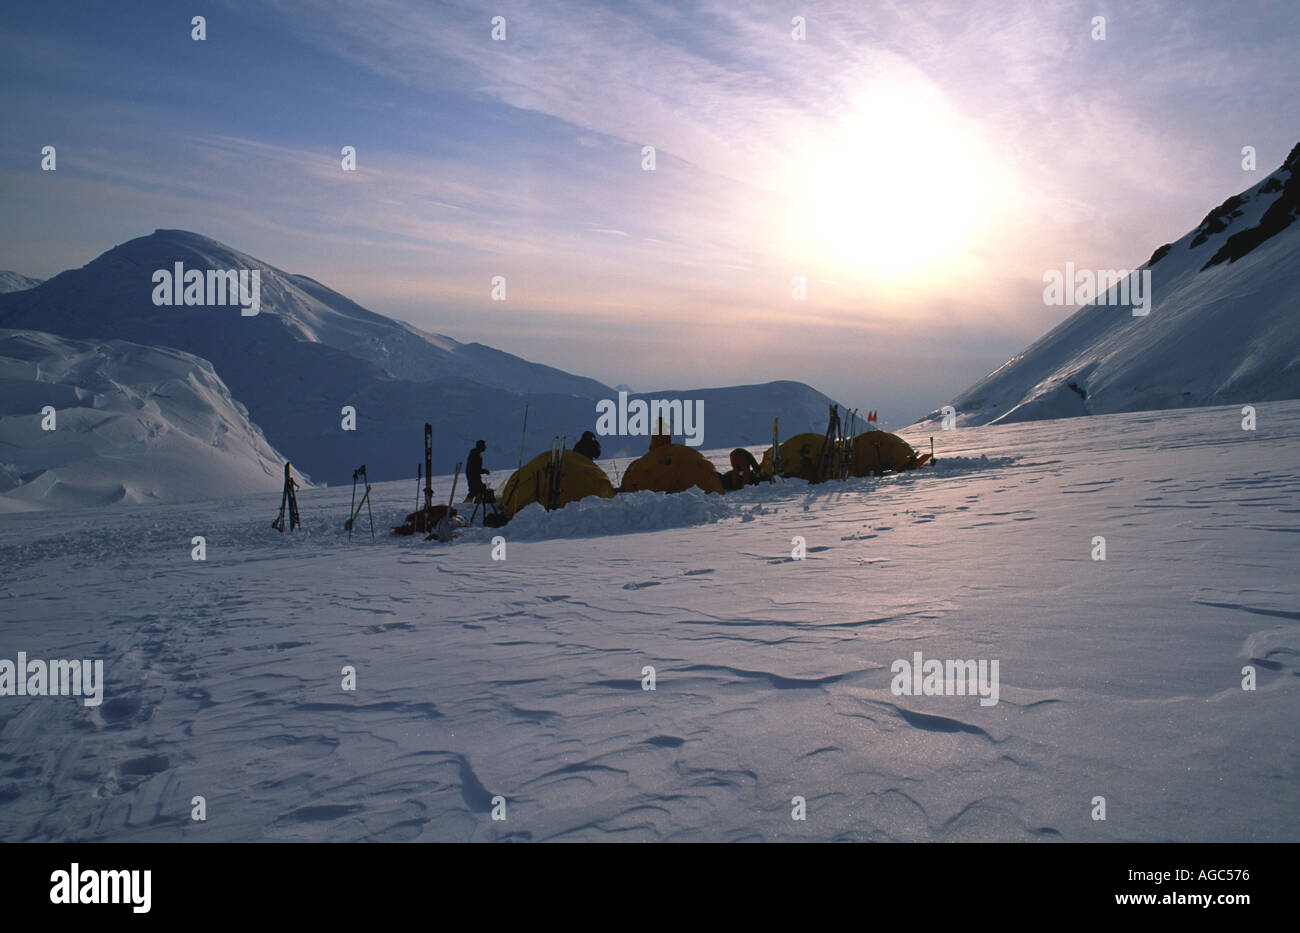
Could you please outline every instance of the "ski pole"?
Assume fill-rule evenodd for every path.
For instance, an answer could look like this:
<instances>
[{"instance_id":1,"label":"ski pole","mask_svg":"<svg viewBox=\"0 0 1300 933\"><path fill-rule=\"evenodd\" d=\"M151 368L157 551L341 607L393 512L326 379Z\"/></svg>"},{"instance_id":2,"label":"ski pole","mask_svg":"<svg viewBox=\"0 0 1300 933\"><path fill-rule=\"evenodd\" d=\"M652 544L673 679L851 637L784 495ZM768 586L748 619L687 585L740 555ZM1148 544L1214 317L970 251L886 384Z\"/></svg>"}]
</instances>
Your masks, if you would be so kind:
<instances>
[{"instance_id":1,"label":"ski pole","mask_svg":"<svg viewBox=\"0 0 1300 933\"><path fill-rule=\"evenodd\" d=\"M524 420L521 435L521 442L518 467L517 470L522 468L522 463L524 454L526 439L526 430L529 408L529 403L526 403Z\"/></svg>"},{"instance_id":2,"label":"ski pole","mask_svg":"<svg viewBox=\"0 0 1300 933\"><path fill-rule=\"evenodd\" d=\"M351 539L353 522L356 514L355 501L355 497L358 472L354 470L352 493L352 503L350 507L350 516L346 523L346 528L348 532L349 542Z\"/></svg>"}]
</instances>

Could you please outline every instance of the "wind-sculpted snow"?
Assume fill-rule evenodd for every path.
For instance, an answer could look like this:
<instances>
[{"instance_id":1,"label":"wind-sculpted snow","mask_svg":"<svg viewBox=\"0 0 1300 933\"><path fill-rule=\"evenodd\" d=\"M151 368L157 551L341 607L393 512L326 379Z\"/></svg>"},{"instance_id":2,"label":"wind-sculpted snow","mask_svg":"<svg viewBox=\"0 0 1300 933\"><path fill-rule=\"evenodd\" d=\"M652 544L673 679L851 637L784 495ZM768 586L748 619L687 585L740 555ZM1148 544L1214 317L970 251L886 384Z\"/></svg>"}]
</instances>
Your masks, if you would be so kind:
<instances>
[{"instance_id":1,"label":"wind-sculpted snow","mask_svg":"<svg viewBox=\"0 0 1300 933\"><path fill-rule=\"evenodd\" d=\"M36 508L81 508L122 502L175 501L198 497L209 498L280 488L282 461L206 361L183 352L116 341L73 341L38 332L0 330L0 512Z\"/></svg>"},{"instance_id":2,"label":"wind-sculpted snow","mask_svg":"<svg viewBox=\"0 0 1300 933\"><path fill-rule=\"evenodd\" d=\"M1243 430L1239 408L1116 415L936 432L937 468L840 484L775 483L730 495L638 496L579 504L441 544L383 534L415 504L415 479L374 485L376 540L364 515L351 543L344 528L351 488L303 489L303 531L273 532L278 493L192 504L9 515L0 520L0 658L103 658L104 703L91 709L72 697L0 696L0 839L16 840L423 840L1295 841L1299 837L1300 593L1300 403L1260 404L1256 431ZM897 694L893 665L923 657L999 661L1000 691L995 706L974 695ZM192 560L192 536L207 536L206 561ZM205 797L207 820L191 819L194 796ZM795 796L805 800L807 820L791 820ZM1107 799L1107 820L1092 819L1097 796ZM344 668L355 669L355 690L343 690ZM444 502L451 478L435 478Z\"/></svg>"}]
</instances>

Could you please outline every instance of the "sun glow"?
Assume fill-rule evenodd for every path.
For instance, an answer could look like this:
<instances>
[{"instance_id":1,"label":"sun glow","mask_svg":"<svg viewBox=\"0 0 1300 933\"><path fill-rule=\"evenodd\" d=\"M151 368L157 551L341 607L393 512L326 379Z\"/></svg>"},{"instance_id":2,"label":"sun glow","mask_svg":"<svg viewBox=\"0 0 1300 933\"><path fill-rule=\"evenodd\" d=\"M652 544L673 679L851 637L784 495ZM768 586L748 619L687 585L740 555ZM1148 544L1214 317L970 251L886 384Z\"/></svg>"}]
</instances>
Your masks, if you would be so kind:
<instances>
[{"instance_id":1,"label":"sun glow","mask_svg":"<svg viewBox=\"0 0 1300 933\"><path fill-rule=\"evenodd\" d=\"M816 133L816 142L796 153L786 189L792 196L784 222L788 252L825 269L827 273L887 286L934 280L972 264L966 251L988 232L1005 178L993 155L970 124L950 107L939 90L915 80L888 81L858 95L832 128Z\"/></svg>"}]
</instances>

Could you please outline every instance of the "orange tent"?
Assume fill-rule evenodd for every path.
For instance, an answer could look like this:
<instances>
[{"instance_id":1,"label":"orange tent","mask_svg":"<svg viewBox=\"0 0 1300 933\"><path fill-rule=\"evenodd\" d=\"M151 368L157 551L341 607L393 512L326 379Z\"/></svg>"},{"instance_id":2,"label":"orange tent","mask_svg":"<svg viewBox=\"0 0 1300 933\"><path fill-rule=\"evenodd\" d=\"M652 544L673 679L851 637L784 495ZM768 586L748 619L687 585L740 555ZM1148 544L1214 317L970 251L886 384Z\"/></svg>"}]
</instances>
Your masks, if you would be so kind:
<instances>
[{"instance_id":1,"label":"orange tent","mask_svg":"<svg viewBox=\"0 0 1300 933\"><path fill-rule=\"evenodd\" d=\"M623 473L619 492L646 490L674 493L696 486L708 492L723 493L722 480L713 464L695 449L684 445L670 443L655 446L645 455L631 463Z\"/></svg>"},{"instance_id":2,"label":"orange tent","mask_svg":"<svg viewBox=\"0 0 1300 933\"><path fill-rule=\"evenodd\" d=\"M918 465L919 454L912 446L895 434L880 429L859 434L853 439L851 472L854 477L867 476L879 472L911 469Z\"/></svg>"}]
</instances>

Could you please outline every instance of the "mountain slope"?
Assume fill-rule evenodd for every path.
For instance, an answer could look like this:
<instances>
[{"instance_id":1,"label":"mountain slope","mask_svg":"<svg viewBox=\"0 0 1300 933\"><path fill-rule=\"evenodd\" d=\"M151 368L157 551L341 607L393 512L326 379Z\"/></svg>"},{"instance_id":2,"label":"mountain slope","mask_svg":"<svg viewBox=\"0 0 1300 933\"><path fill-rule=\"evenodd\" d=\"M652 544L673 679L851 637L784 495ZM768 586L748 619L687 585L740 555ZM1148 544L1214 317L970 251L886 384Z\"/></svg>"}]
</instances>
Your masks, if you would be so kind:
<instances>
[{"instance_id":1,"label":"mountain slope","mask_svg":"<svg viewBox=\"0 0 1300 933\"><path fill-rule=\"evenodd\" d=\"M180 351L148 347L123 341L74 341L39 332L0 330L0 512L49 507L83 507L120 502L170 501L231 496L282 488L282 461L206 361ZM53 430L43 430L43 408L54 408Z\"/></svg>"},{"instance_id":2,"label":"mountain slope","mask_svg":"<svg viewBox=\"0 0 1300 933\"><path fill-rule=\"evenodd\" d=\"M43 280L26 276L10 271L0 271L0 294L27 290L41 284Z\"/></svg>"},{"instance_id":3,"label":"mountain slope","mask_svg":"<svg viewBox=\"0 0 1300 933\"><path fill-rule=\"evenodd\" d=\"M1102 413L1259 402L1300 397L1300 223L1300 145L1296 145L1281 168L1209 213L1198 227L1174 243L1158 248L1142 269L1150 269L1153 300L1147 317L1134 316L1129 307L1087 304L1028 349L951 401L959 424L1001 423ZM941 409L922 420L941 420Z\"/></svg>"},{"instance_id":4,"label":"mountain slope","mask_svg":"<svg viewBox=\"0 0 1300 933\"><path fill-rule=\"evenodd\" d=\"M368 310L309 277L287 273L256 258L190 231L160 230L112 248L82 268L61 273L27 294L11 295L0 306L6 326L41 327L38 315L54 311L58 318L45 324L59 334L123 339L178 347L212 360L220 369L233 370L223 351L243 347L253 338L278 344L289 340L328 347L373 365L384 377L420 381L444 377L459 377L513 391L585 394L610 391L600 383L502 353L491 370L484 367L477 347L461 344L448 337L433 335ZM155 270L172 271L176 262L188 270L260 270L260 313L245 318L234 307L158 306L153 303Z\"/></svg>"},{"instance_id":5,"label":"mountain slope","mask_svg":"<svg viewBox=\"0 0 1300 933\"><path fill-rule=\"evenodd\" d=\"M527 452L543 451L558 434L573 440L595 425L597 400L618 397L608 386L478 344L463 344L375 314L308 277L290 274L200 235L183 231L161 230L111 249L80 269L67 271L30 290L0 297L0 327L39 329L71 338L119 339L177 348L207 360L274 446L319 481L349 483L354 468L365 462L374 481L410 476L423 457L423 423L434 424L435 470L448 473L479 437L489 442L488 468L506 468L517 459L524 405L530 405ZM786 431L824 429L827 397L797 382L655 395L706 399L706 446L766 442L773 417L781 416ZM180 262L185 270L259 270L260 312L245 317L236 306L155 306L153 275ZM644 453L647 438L609 438L603 443L609 457ZM356 409L356 430L343 430L344 407Z\"/></svg>"},{"instance_id":6,"label":"mountain slope","mask_svg":"<svg viewBox=\"0 0 1300 933\"><path fill-rule=\"evenodd\" d=\"M478 350L373 313L309 278L285 273L259 260L191 232L162 230L111 249L84 267L64 272L30 291L0 296L0 326L46 330L72 338L120 339L177 348L208 360L272 442L306 472L331 482L349 481L354 468L365 461L374 479L405 477L422 457L422 424L434 423L439 468L449 471L477 436L518 444L517 425L525 403L519 392L548 393L546 407L555 417L535 417L535 427L557 429L593 406L578 396L609 393L601 383L501 354L496 367L482 367ZM260 312L244 317L238 307L158 306L153 304L154 270L171 270L178 261L187 269L255 269L260 271ZM342 430L344 406L357 410L357 430ZM491 424L499 415L508 419L508 431Z\"/></svg>"}]
</instances>

